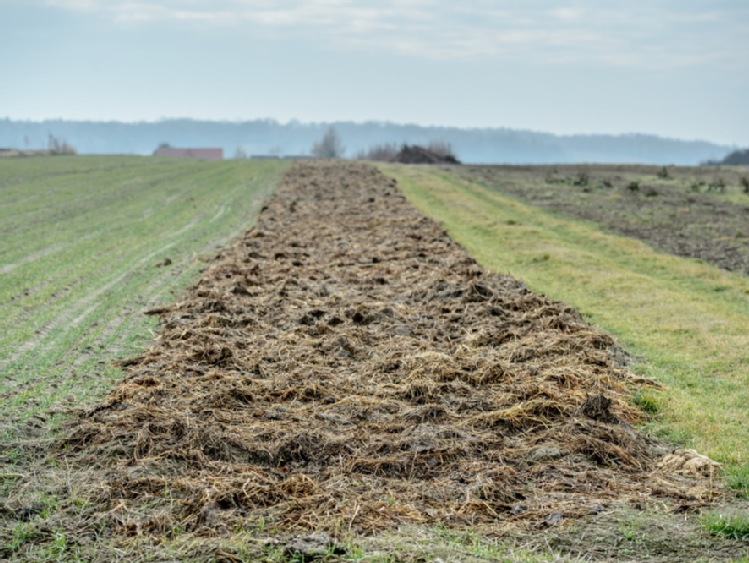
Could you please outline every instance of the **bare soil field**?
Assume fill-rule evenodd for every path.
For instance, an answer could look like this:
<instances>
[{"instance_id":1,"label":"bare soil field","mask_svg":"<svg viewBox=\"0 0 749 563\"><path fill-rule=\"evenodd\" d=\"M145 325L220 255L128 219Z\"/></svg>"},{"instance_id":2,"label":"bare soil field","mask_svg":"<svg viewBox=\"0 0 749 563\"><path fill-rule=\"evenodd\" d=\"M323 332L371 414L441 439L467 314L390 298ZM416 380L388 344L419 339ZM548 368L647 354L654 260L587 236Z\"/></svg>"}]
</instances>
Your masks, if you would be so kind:
<instances>
[{"instance_id":1,"label":"bare soil field","mask_svg":"<svg viewBox=\"0 0 749 563\"><path fill-rule=\"evenodd\" d=\"M62 532L70 545L85 546L103 540L123 554L137 541L156 552L177 537L198 538L176 558L231 561L259 559L268 545L281 545L290 560L311 560L308 544L322 543L327 559L353 557L338 541L345 537L364 538L417 525L476 531L485 537L519 537L522 544L552 542L565 553L599 559L727 559L749 554L746 543L702 535L688 516L731 497L718 480L716 464L693 451L674 450L637 429L644 416L632 403L633 389L652 384L627 371L626 356L613 339L585 323L574 309L529 291L519 280L485 271L433 221L419 214L398 191L395 182L368 165L337 163L297 163L260 214L257 225L222 253L180 301L150 312L162 316L156 343L144 355L123 362L127 377L99 405L80 414L53 447L58 468L41 467L18 482L2 509L4 540L13 522L35 520L37 533L0 549L0 557L19 557L36 544L50 543ZM579 530L615 529L631 511L660 515L657 522L683 524L653 542L607 546L605 530L589 536ZM260 551L247 556L210 538L229 538L240 531L253 533ZM68 499L48 514L30 496L41 487L50 496Z\"/></svg>"},{"instance_id":2,"label":"bare soil field","mask_svg":"<svg viewBox=\"0 0 749 563\"><path fill-rule=\"evenodd\" d=\"M674 167L599 165L569 166L467 166L450 169L455 173L478 180L485 185L542 207L553 209L571 217L594 221L615 232L642 240L659 249L679 256L701 259L725 269L749 275L749 189L745 185L749 180L749 170L745 167Z\"/></svg>"}]
</instances>

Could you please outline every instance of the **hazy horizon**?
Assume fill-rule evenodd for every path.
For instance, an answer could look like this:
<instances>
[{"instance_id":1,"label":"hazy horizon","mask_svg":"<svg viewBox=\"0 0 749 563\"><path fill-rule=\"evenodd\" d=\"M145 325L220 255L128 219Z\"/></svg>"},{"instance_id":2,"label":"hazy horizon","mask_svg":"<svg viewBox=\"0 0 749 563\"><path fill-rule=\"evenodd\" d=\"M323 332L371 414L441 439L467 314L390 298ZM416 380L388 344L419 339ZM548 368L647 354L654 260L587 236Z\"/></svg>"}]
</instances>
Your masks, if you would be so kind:
<instances>
[{"instance_id":1,"label":"hazy horizon","mask_svg":"<svg viewBox=\"0 0 749 563\"><path fill-rule=\"evenodd\" d=\"M0 116L15 120L42 120L148 122L185 118L200 121L247 121L270 118L280 123L381 122L466 128L500 128L565 135L653 135L671 139L698 140L733 146L748 146L749 62L740 55L749 51L749 5L742 1L664 0L655 2L614 0L604 3L591 0L509 2L482 0L459 6L440 0L388 0L376 3L359 0L180 0L0 0L0 69L6 82L0 92Z\"/></svg>"},{"instance_id":2,"label":"hazy horizon","mask_svg":"<svg viewBox=\"0 0 749 563\"><path fill-rule=\"evenodd\" d=\"M412 122L398 122L386 120L374 120L370 119L356 120L316 121L305 121L295 118L284 120L266 116L242 119L201 119L188 116L176 116L145 119L120 120L116 119L70 119L61 117L29 118L15 118L8 116L0 115L0 121L7 120L18 123L25 122L38 124L57 121L69 123L113 123L127 125L168 123L172 122L191 121L205 123L230 124L242 124L260 122L271 122L283 126L298 124L305 126L335 126L342 123L358 125L376 124L409 127L418 127L428 129L452 129L469 131L492 130L506 130L519 133L525 133L563 137L595 137L599 136L614 137L628 137L633 136L654 137L666 140L689 142L702 142L729 147L743 148L743 145L717 142L702 138L681 138L638 131L630 131L618 133L605 133L594 131L587 132L557 133L546 130L498 126L493 127L489 126L462 127L449 124L427 124Z\"/></svg>"}]
</instances>

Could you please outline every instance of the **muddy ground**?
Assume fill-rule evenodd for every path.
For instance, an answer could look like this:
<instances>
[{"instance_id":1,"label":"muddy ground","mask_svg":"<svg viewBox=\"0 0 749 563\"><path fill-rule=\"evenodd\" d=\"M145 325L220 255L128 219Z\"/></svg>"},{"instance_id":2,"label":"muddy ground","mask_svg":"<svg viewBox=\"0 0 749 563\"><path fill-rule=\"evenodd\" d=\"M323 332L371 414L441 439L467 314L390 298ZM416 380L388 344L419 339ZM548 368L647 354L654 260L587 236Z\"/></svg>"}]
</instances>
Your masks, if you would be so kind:
<instances>
[{"instance_id":1,"label":"muddy ground","mask_svg":"<svg viewBox=\"0 0 749 563\"><path fill-rule=\"evenodd\" d=\"M749 167L674 167L598 165L571 166L467 166L451 169L454 173L468 176L491 188L520 198L532 204L558 211L571 217L595 221L611 231L642 240L656 248L680 256L701 259L727 270L749 275L749 189Z\"/></svg>"},{"instance_id":2,"label":"muddy ground","mask_svg":"<svg viewBox=\"0 0 749 563\"><path fill-rule=\"evenodd\" d=\"M417 526L469 529L489 537L506 536L524 544L551 542L559 550L600 560L651 557L661 561L700 556L722 559L748 552L746 544L709 537L695 525L693 515L731 496L720 484L716 466L693 452L675 451L636 429L643 416L630 402L633 391L650 384L627 371L625 355L611 338L586 324L574 309L529 291L520 281L485 271L435 223L411 208L392 181L371 166L349 163L298 163L260 214L257 226L219 254L197 284L178 302L150 313L162 316L157 342L144 355L124 362L127 377L99 406L80 414L54 448L59 476L47 467L20 481L0 511L5 530L14 520L37 521L44 531L28 541L53 541L52 530L64 529L68 540L84 547L102 539L126 549L129 539L147 540L155 549L176 537L222 538L247 529L261 537L287 538L322 532L334 539L349 535L364 538ZM657 540L610 547L603 532L588 536L584 530L619 530L622 511L658 514L659 522L689 522L689 542L670 532ZM45 516L42 505L29 503L29 491L43 481L49 495L76 497ZM0 552L5 558L23 552L24 542ZM181 557L207 556L199 546ZM232 560L225 546L220 556Z\"/></svg>"}]
</instances>

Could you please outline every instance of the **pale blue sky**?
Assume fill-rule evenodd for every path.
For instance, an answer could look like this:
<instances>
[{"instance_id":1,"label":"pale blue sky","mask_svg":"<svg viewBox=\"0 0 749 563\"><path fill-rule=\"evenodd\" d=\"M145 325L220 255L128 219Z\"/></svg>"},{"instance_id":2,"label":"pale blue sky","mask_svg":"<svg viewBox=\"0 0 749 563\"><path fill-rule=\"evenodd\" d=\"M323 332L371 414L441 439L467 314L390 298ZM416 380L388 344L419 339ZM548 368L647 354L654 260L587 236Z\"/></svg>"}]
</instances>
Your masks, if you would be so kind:
<instances>
[{"instance_id":1,"label":"pale blue sky","mask_svg":"<svg viewBox=\"0 0 749 563\"><path fill-rule=\"evenodd\" d=\"M0 117L31 119L153 120L165 117L228 119L276 118L281 121L380 120L436 125L521 128L558 133L651 133L671 137L749 145L749 0L616 0L524 1L384 0L376 3L360 0L0 0Z\"/></svg>"}]
</instances>

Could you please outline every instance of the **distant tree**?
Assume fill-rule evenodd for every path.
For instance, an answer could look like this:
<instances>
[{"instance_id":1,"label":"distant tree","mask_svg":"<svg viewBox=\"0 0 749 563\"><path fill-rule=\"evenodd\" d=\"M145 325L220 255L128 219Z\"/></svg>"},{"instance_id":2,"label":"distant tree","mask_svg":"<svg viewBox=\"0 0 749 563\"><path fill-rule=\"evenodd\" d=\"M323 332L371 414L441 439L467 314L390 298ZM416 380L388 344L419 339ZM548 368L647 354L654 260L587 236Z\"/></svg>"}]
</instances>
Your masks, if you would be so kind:
<instances>
[{"instance_id":1,"label":"distant tree","mask_svg":"<svg viewBox=\"0 0 749 563\"><path fill-rule=\"evenodd\" d=\"M73 155L77 154L76 149L63 138L58 138L51 134L49 134L48 139L48 150L51 155Z\"/></svg>"},{"instance_id":2,"label":"distant tree","mask_svg":"<svg viewBox=\"0 0 749 563\"><path fill-rule=\"evenodd\" d=\"M333 159L342 158L345 152L345 149L339 136L334 127L330 127L324 135L322 139L314 143L310 151L311 155L317 158L324 159Z\"/></svg>"},{"instance_id":3,"label":"distant tree","mask_svg":"<svg viewBox=\"0 0 749 563\"><path fill-rule=\"evenodd\" d=\"M749 149L741 149L733 152L727 155L721 162L721 164L730 165L745 165L749 164Z\"/></svg>"},{"instance_id":4,"label":"distant tree","mask_svg":"<svg viewBox=\"0 0 749 563\"><path fill-rule=\"evenodd\" d=\"M236 159L247 159L248 155L246 151L242 146L238 146L235 152L234 157Z\"/></svg>"},{"instance_id":5,"label":"distant tree","mask_svg":"<svg viewBox=\"0 0 749 563\"><path fill-rule=\"evenodd\" d=\"M394 161L400 149L398 145L394 144L381 144L372 146L366 150L358 152L356 158L358 160L385 161Z\"/></svg>"},{"instance_id":6,"label":"distant tree","mask_svg":"<svg viewBox=\"0 0 749 563\"><path fill-rule=\"evenodd\" d=\"M452 145L448 142L437 140L433 140L428 144L426 148L433 153L441 157L450 157L455 158L455 154L452 148Z\"/></svg>"}]
</instances>

